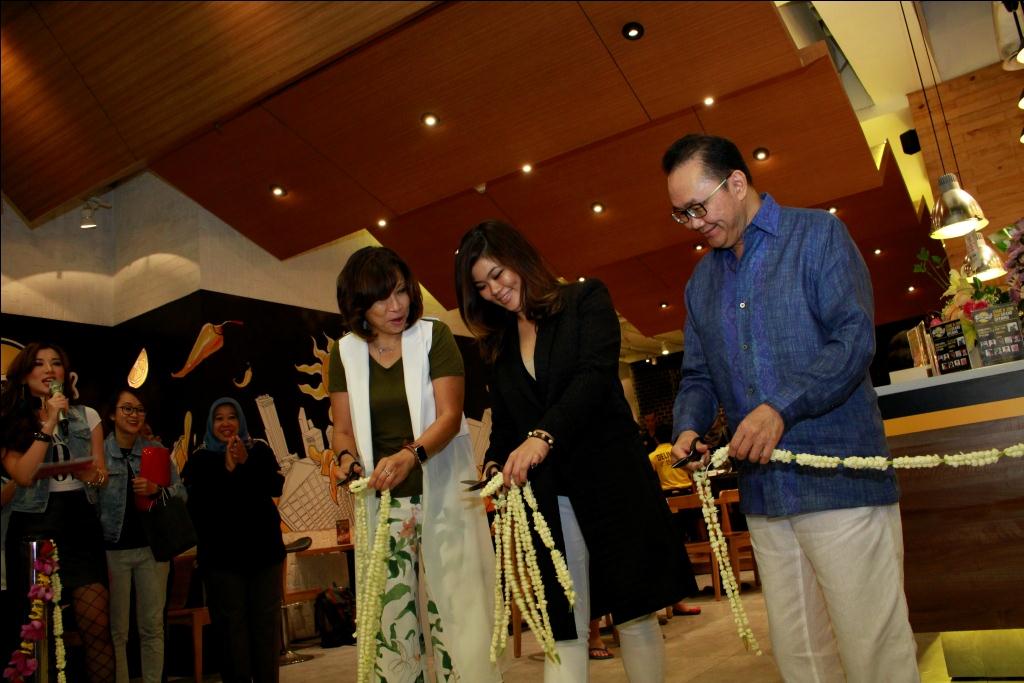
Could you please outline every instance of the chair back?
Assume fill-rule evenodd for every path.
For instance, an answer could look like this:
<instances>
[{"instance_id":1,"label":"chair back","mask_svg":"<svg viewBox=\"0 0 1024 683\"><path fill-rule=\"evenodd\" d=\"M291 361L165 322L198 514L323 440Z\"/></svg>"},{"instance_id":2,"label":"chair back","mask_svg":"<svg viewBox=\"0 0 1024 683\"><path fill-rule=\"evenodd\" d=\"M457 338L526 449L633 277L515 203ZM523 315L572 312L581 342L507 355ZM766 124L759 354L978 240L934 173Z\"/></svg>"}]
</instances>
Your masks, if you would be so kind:
<instances>
[{"instance_id":1,"label":"chair back","mask_svg":"<svg viewBox=\"0 0 1024 683\"><path fill-rule=\"evenodd\" d=\"M192 582L196 567L196 556L191 554L182 554L173 558L173 574L167 601L167 610L175 610L187 608Z\"/></svg>"},{"instance_id":2,"label":"chair back","mask_svg":"<svg viewBox=\"0 0 1024 683\"><path fill-rule=\"evenodd\" d=\"M700 497L696 494L687 494L689 495L671 496L665 499L668 504L671 511L675 512L686 509L699 509L703 506Z\"/></svg>"},{"instance_id":3,"label":"chair back","mask_svg":"<svg viewBox=\"0 0 1024 683\"><path fill-rule=\"evenodd\" d=\"M720 523L723 533L727 535L733 533L729 507L730 504L738 504L740 499L739 489L724 489L719 494L718 500L716 502L721 506Z\"/></svg>"}]
</instances>

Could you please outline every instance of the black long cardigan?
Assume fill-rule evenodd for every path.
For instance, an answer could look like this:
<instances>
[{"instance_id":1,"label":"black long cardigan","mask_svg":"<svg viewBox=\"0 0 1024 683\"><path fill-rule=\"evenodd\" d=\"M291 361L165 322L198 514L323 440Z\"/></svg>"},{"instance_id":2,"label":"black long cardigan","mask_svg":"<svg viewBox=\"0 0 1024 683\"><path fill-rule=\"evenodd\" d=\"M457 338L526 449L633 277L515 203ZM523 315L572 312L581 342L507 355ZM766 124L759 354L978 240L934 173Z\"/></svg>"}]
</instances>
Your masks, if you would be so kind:
<instances>
[{"instance_id":1,"label":"black long cardigan","mask_svg":"<svg viewBox=\"0 0 1024 683\"><path fill-rule=\"evenodd\" d=\"M671 529L669 512L655 473L643 448L617 373L621 329L607 289L600 281L592 279L562 287L563 309L557 314L538 322L534 360L537 379L535 387L522 362L516 324L512 318L496 363L490 389L492 404L492 432L486 459L503 465L509 453L521 444L531 429L543 429L553 436L556 444L543 462L529 474L536 497L560 550L565 550L556 496L568 496L579 523L590 555L591 618L611 613L617 624L659 610L683 598L685 590L680 578L682 545ZM577 635L571 611L556 578L548 552L533 534L555 640L573 639Z\"/></svg>"}]
</instances>

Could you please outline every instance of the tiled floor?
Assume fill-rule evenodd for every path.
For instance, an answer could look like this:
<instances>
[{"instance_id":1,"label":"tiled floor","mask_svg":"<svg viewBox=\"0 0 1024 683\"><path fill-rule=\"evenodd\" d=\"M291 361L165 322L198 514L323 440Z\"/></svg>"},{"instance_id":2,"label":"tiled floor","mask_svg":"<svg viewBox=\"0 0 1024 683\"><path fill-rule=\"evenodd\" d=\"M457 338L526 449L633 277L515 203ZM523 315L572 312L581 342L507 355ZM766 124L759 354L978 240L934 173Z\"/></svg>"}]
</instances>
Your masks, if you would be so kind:
<instances>
[{"instance_id":1,"label":"tiled floor","mask_svg":"<svg viewBox=\"0 0 1024 683\"><path fill-rule=\"evenodd\" d=\"M744 591L743 599L753 630L766 654L759 657L745 651L736 634L727 601L716 602L710 597L693 599L688 603L702 606L703 613L699 616L671 618L663 628L666 650L666 681L704 683L772 683L782 681L771 655L764 602L759 591ZM281 668L281 683L346 683L355 680L355 647L343 647L325 650L312 645L301 649L301 653L315 655L312 661ZM504 675L504 683L534 683L542 681L543 662L539 647L529 633L523 633L523 657L515 659L510 656ZM922 683L949 683L937 634L918 634L917 639ZM618 683L626 680L619 649L606 638L615 659L591 662L590 679L592 683ZM508 648L511 654L511 639Z\"/></svg>"}]
</instances>

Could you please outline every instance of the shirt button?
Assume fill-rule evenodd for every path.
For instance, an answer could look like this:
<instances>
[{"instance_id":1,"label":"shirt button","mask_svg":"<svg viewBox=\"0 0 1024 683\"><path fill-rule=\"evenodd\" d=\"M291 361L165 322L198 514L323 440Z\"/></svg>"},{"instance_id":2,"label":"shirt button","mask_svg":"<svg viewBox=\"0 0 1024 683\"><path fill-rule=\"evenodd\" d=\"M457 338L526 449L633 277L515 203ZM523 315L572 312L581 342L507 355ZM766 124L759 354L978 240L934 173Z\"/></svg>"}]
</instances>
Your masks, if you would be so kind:
<instances>
[{"instance_id":1,"label":"shirt button","mask_svg":"<svg viewBox=\"0 0 1024 683\"><path fill-rule=\"evenodd\" d=\"M741 302L739 305L739 306L741 309L745 309L746 305L746 303L745 302Z\"/></svg>"},{"instance_id":2,"label":"shirt button","mask_svg":"<svg viewBox=\"0 0 1024 683\"><path fill-rule=\"evenodd\" d=\"M745 343L743 344L742 345L742 350L746 351L749 350L749 345Z\"/></svg>"}]
</instances>

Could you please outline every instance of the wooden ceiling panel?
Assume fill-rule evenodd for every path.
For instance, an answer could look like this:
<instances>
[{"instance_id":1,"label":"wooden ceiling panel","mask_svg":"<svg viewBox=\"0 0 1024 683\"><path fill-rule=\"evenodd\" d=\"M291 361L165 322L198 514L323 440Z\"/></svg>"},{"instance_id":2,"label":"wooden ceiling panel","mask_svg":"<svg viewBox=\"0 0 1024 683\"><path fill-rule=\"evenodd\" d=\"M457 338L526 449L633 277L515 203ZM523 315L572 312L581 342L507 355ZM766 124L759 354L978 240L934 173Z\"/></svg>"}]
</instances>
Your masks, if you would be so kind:
<instances>
[{"instance_id":1,"label":"wooden ceiling panel","mask_svg":"<svg viewBox=\"0 0 1024 683\"><path fill-rule=\"evenodd\" d=\"M23 6L5 15L0 44L0 67L2 78L0 117L3 143L2 162L3 191L29 221L34 221L74 197L84 195L102 181L110 179L136 161L76 71L74 66L61 51L34 8Z\"/></svg>"},{"instance_id":2,"label":"wooden ceiling panel","mask_svg":"<svg viewBox=\"0 0 1024 683\"><path fill-rule=\"evenodd\" d=\"M667 308L661 308L660 304L667 301L664 297L666 286L639 258L629 258L594 269L592 276L602 281L610 291L616 310L643 334L649 336L662 332L682 329L682 305L672 304Z\"/></svg>"},{"instance_id":3,"label":"wooden ceiling panel","mask_svg":"<svg viewBox=\"0 0 1024 683\"><path fill-rule=\"evenodd\" d=\"M798 52L773 2L583 2L582 6L651 117L658 118L701 103L707 95L718 98L799 68L801 64ZM632 21L642 23L646 30L642 40L627 41L620 33L624 24Z\"/></svg>"},{"instance_id":4,"label":"wooden ceiling panel","mask_svg":"<svg viewBox=\"0 0 1024 683\"><path fill-rule=\"evenodd\" d=\"M671 220L665 177L660 167L661 156L671 143L686 133L700 132L700 123L691 111L681 115L599 143L549 162L537 164L531 174L516 173L490 184L487 191L495 202L536 245L562 276L570 279L589 274L597 267L678 242L685 229ZM590 208L594 202L602 202L606 211L596 215Z\"/></svg>"},{"instance_id":5,"label":"wooden ceiling panel","mask_svg":"<svg viewBox=\"0 0 1024 683\"><path fill-rule=\"evenodd\" d=\"M464 233L482 221L490 219L509 220L486 196L470 190L397 218L384 229L373 228L371 232L384 245L394 250L406 261L417 278L441 304L450 310L457 306L454 284L454 264L455 252Z\"/></svg>"},{"instance_id":6,"label":"wooden ceiling panel","mask_svg":"<svg viewBox=\"0 0 1024 683\"><path fill-rule=\"evenodd\" d=\"M403 213L515 171L523 163L546 159L647 122L648 118L577 3L470 2L447 5L271 98L265 105L287 125L324 152L397 213ZM441 124L427 129L419 120L426 111L438 115Z\"/></svg>"},{"instance_id":7,"label":"wooden ceiling panel","mask_svg":"<svg viewBox=\"0 0 1024 683\"><path fill-rule=\"evenodd\" d=\"M860 126L831 61L828 57L818 59L801 69L740 93L719 99L712 107L700 110L699 117L706 131L733 140L746 158L757 190L771 192L781 204L796 206L815 206L833 199L878 186L881 180ZM772 155L765 161L753 160L753 150L759 147L767 147Z\"/></svg>"},{"instance_id":8,"label":"wooden ceiling panel","mask_svg":"<svg viewBox=\"0 0 1024 683\"><path fill-rule=\"evenodd\" d=\"M386 213L384 207L328 161L261 108L254 108L215 131L210 132L169 154L152 165L152 169L177 188L276 257L283 259L324 244L371 225ZM280 199L271 194L270 187L275 184L285 187L288 194Z\"/></svg>"},{"instance_id":9,"label":"wooden ceiling panel","mask_svg":"<svg viewBox=\"0 0 1024 683\"><path fill-rule=\"evenodd\" d=\"M290 81L418 13L432 2L56 2L36 4L44 21L135 154L142 156L164 152L169 145L245 107Z\"/></svg>"}]
</instances>

